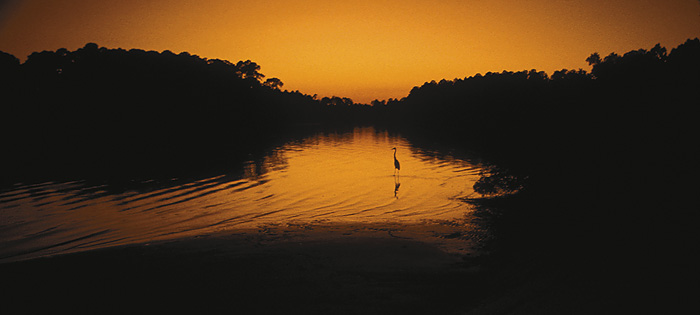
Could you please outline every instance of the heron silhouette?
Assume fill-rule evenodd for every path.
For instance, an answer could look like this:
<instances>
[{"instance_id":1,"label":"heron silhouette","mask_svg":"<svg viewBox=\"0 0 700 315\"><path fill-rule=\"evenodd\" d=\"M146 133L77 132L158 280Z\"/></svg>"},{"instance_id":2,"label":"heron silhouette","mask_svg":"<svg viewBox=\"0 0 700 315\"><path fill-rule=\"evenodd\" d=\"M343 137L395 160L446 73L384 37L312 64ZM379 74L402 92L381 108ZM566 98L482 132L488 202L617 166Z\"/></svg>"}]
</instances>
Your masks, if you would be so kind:
<instances>
[{"instance_id":1,"label":"heron silhouette","mask_svg":"<svg viewBox=\"0 0 700 315\"><path fill-rule=\"evenodd\" d=\"M392 148L393 151L394 149L394 159L395 173L394 173L396 176L396 172L397 170L400 171L400 164L396 157L396 153L397 151L396 147Z\"/></svg>"}]
</instances>

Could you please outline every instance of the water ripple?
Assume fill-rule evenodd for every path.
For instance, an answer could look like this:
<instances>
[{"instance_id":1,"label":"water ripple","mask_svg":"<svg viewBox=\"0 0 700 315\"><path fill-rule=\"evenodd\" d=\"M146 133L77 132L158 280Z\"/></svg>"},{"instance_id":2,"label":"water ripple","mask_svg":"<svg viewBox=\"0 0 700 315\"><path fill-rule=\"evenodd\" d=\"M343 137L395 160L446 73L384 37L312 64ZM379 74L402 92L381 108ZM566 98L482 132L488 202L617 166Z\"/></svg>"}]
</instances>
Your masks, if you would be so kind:
<instances>
[{"instance_id":1,"label":"water ripple","mask_svg":"<svg viewBox=\"0 0 700 315\"><path fill-rule=\"evenodd\" d=\"M0 193L0 257L28 257L51 253L95 248L148 240L189 235L236 227L252 227L269 223L314 221L319 219L331 221L392 221L450 220L463 217L470 209L458 198L473 194L472 186L481 171L479 166L450 156L442 158L417 150L404 138L368 129L358 129L351 133L337 134L321 134L281 146L261 161L250 161L245 167L243 177L226 174L194 180L174 179L169 182L142 182L142 190L111 191L109 185L75 181L62 183L50 182L28 185L17 185ZM403 168L396 175L393 166L393 147L397 147L397 156Z\"/></svg>"}]
</instances>

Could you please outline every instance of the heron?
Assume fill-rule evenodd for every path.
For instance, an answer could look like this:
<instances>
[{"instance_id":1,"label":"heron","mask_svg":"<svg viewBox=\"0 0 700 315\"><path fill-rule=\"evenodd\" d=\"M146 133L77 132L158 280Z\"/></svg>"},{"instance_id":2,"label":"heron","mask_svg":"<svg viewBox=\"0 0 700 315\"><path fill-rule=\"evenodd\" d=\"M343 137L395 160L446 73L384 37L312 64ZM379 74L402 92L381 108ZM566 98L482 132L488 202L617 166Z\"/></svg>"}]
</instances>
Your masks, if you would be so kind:
<instances>
[{"instance_id":1,"label":"heron","mask_svg":"<svg viewBox=\"0 0 700 315\"><path fill-rule=\"evenodd\" d=\"M394 159L395 173L393 174L396 174L396 171L399 170L400 172L400 164L396 157L396 153L397 151L396 147L392 148L393 151L394 149Z\"/></svg>"}]
</instances>

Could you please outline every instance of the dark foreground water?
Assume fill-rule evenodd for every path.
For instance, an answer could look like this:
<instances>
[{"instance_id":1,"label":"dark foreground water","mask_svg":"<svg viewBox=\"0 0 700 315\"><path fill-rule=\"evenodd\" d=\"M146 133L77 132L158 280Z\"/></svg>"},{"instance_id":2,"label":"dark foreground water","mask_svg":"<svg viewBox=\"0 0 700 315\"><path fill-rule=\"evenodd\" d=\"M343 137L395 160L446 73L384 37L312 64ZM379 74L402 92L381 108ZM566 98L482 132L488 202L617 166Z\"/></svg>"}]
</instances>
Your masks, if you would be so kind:
<instances>
[{"instance_id":1,"label":"dark foreground water","mask_svg":"<svg viewBox=\"0 0 700 315\"><path fill-rule=\"evenodd\" d=\"M348 133L321 133L279 146L263 159L246 163L243 170L223 170L220 175L192 180L173 178L169 180L136 183L138 188L115 190L107 184L97 184L88 181L46 182L35 184L19 184L0 192L0 261L6 261L141 242L211 233L228 229L253 228L268 224L345 223L407 223L464 221L473 210L459 199L474 194L472 187L482 169L468 161L441 154L428 154L415 147L403 137L369 128L357 128ZM393 147L402 166L399 172L394 170Z\"/></svg>"}]
</instances>

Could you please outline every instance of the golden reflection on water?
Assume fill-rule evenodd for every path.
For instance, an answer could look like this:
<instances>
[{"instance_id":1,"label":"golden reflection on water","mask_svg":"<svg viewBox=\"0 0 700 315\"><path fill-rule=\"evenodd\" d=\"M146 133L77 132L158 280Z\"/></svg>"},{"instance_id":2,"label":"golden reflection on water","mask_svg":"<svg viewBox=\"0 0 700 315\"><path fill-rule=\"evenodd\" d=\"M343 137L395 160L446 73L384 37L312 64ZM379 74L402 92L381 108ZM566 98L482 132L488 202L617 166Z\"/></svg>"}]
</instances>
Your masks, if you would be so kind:
<instances>
[{"instance_id":1,"label":"golden reflection on water","mask_svg":"<svg viewBox=\"0 0 700 315\"><path fill-rule=\"evenodd\" d=\"M479 168L464 160L427 154L414 147L405 138L383 131L378 133L372 128L358 128L348 133L323 133L278 147L261 161L251 161L245 166L242 177L225 175L174 184L149 191L108 192L103 186L86 186L80 182L38 184L0 193L0 237L3 243L0 252L0 259L23 253L36 255L87 249L208 233L233 228L254 228L267 224L340 223L415 223L430 220L461 220L471 212L470 206L458 199L473 194L472 186L478 178ZM397 158L401 164L400 172L394 174L393 147L397 147Z\"/></svg>"},{"instance_id":2,"label":"golden reflection on water","mask_svg":"<svg viewBox=\"0 0 700 315\"><path fill-rule=\"evenodd\" d=\"M477 177L478 169L465 161L455 160L441 160L420 154L403 138L391 136L386 132L376 132L371 128L357 128L352 133L318 135L301 142L281 147L263 163L266 173L261 177L255 177L266 181L263 185L245 192L253 203L246 204L244 208L276 220L302 220L361 221L385 220L414 221L425 219L450 219L463 216L468 206L456 199L472 194L472 186ZM395 176L392 147L397 147L397 158L401 163L402 169ZM259 174L250 170L247 174Z\"/></svg>"}]
</instances>

